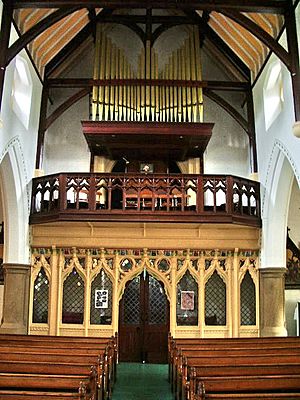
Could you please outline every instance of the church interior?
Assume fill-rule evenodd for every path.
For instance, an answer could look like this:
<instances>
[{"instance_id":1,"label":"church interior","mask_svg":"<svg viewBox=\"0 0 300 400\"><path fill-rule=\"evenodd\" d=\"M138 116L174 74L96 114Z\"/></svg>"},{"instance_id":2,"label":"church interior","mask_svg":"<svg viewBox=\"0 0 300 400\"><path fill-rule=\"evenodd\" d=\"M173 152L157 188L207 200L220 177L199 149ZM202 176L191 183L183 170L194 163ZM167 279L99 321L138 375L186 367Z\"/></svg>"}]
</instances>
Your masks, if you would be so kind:
<instances>
[{"instance_id":1,"label":"church interior","mask_svg":"<svg viewBox=\"0 0 300 400\"><path fill-rule=\"evenodd\" d=\"M67 338L72 342L84 338L95 339L116 338L105 357L112 359L102 384L105 389L93 399L106 400L111 399L116 361L152 364L169 364L176 400L206 400L202 383L190 378L189 385L179 384L175 365L176 351L204 340L234 343L265 338L290 338L299 351L300 318L300 0L191 1L187 0L141 1L105 0L2 0L0 46L0 258L0 342L8 335ZM81 400L88 399L85 388L81 388Z\"/></svg>"}]
</instances>

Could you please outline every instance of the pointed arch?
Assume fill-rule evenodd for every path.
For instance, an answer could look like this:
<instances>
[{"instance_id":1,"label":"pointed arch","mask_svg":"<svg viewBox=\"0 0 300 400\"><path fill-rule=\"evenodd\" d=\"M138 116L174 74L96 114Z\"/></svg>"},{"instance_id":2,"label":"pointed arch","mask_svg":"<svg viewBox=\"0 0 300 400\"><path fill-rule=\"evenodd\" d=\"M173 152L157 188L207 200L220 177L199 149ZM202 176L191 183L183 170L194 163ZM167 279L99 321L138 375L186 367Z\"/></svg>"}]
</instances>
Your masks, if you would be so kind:
<instances>
[{"instance_id":1,"label":"pointed arch","mask_svg":"<svg viewBox=\"0 0 300 400\"><path fill-rule=\"evenodd\" d=\"M266 267L271 266L281 268L286 264L286 238L288 213L290 197L293 180L295 175L299 185L300 181L299 174L297 176L296 165L291 155L286 148L281 142L276 141L272 151L263 195L262 208L262 212L263 230L264 234L262 239L261 266Z\"/></svg>"},{"instance_id":2,"label":"pointed arch","mask_svg":"<svg viewBox=\"0 0 300 400\"><path fill-rule=\"evenodd\" d=\"M0 176L4 223L4 234L6 239L4 245L4 262L29 263L29 248L28 244L29 228L28 224L30 205L30 194L24 157L19 139L15 137L7 144L2 154L0 154Z\"/></svg>"}]
</instances>

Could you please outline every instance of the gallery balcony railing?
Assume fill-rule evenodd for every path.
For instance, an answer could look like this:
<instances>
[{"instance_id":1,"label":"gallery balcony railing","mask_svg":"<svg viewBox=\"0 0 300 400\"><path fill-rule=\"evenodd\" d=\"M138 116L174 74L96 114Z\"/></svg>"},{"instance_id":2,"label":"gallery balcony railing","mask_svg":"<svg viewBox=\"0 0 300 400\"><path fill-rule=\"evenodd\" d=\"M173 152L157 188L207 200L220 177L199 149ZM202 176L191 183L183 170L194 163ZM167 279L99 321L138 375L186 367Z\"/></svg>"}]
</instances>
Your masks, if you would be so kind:
<instances>
[{"instance_id":1,"label":"gallery balcony railing","mask_svg":"<svg viewBox=\"0 0 300 400\"><path fill-rule=\"evenodd\" d=\"M164 174L154 174L66 173L33 178L31 214L30 221L33 224L59 220L70 221L144 221L234 223L256 226L260 226L260 187L258 182L234 176L216 175Z\"/></svg>"}]
</instances>

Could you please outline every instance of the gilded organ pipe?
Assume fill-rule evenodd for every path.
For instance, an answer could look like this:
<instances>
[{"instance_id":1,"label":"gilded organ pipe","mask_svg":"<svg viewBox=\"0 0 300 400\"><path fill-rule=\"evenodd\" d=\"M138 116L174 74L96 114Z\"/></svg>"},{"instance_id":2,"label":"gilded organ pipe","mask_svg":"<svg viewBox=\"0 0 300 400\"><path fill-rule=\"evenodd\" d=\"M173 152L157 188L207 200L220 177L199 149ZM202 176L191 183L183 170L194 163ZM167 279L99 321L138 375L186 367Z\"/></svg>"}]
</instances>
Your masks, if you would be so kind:
<instances>
[{"instance_id":1,"label":"gilded organ pipe","mask_svg":"<svg viewBox=\"0 0 300 400\"><path fill-rule=\"evenodd\" d=\"M200 82L202 80L201 65L200 44L199 35L199 31L198 27L194 27L195 50L195 55L196 75L196 80ZM203 95L202 88L200 87L198 88L197 89L197 94L198 114L198 121L196 122L203 122Z\"/></svg>"},{"instance_id":2,"label":"gilded organ pipe","mask_svg":"<svg viewBox=\"0 0 300 400\"><path fill-rule=\"evenodd\" d=\"M103 26L98 25L96 35L95 61L94 68L94 79L107 80L107 85L93 86L92 95L91 114L93 120L138 121L200 122L203 120L203 96L201 87L191 87L188 82L201 82L201 63L199 33L197 26L193 27L189 36L184 41L182 45L170 54L165 65L161 67L155 48L151 47L151 41L147 40L138 58L138 66L133 66L126 57L123 49L118 48L114 42L104 34ZM110 84L110 80L116 79L123 80L129 79L132 83L122 84ZM181 86L172 81L182 80L188 83ZM155 83L159 79L168 80L165 84ZM141 82L134 82L136 78ZM146 79L146 84L142 81Z\"/></svg>"}]
</instances>

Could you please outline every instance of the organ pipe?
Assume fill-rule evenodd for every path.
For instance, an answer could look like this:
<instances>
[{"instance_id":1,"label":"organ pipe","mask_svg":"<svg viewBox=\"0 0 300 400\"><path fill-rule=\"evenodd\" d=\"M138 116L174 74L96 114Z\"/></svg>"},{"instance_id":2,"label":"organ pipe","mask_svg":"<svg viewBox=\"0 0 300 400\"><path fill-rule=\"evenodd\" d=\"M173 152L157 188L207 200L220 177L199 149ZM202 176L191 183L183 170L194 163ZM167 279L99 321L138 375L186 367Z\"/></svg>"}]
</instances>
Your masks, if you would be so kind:
<instances>
[{"instance_id":1,"label":"organ pipe","mask_svg":"<svg viewBox=\"0 0 300 400\"><path fill-rule=\"evenodd\" d=\"M191 87L188 82L200 82L202 78L199 33L197 25L192 28L189 35L180 47L170 53L165 65L159 67L159 56L156 51L151 45L151 41L147 40L144 47L138 57L138 65L134 66L126 56L123 49L118 48L115 42L107 36L102 26L98 24L96 35L95 60L93 79L108 80L108 85L94 86L92 90L91 116L93 120L138 121L203 122L203 100L202 87ZM131 80L129 84L110 84L109 81L114 79L121 80ZM154 83L159 79L169 80L164 85ZM172 81L184 80L186 84L179 85ZM147 83L142 82L146 79Z\"/></svg>"}]
</instances>

